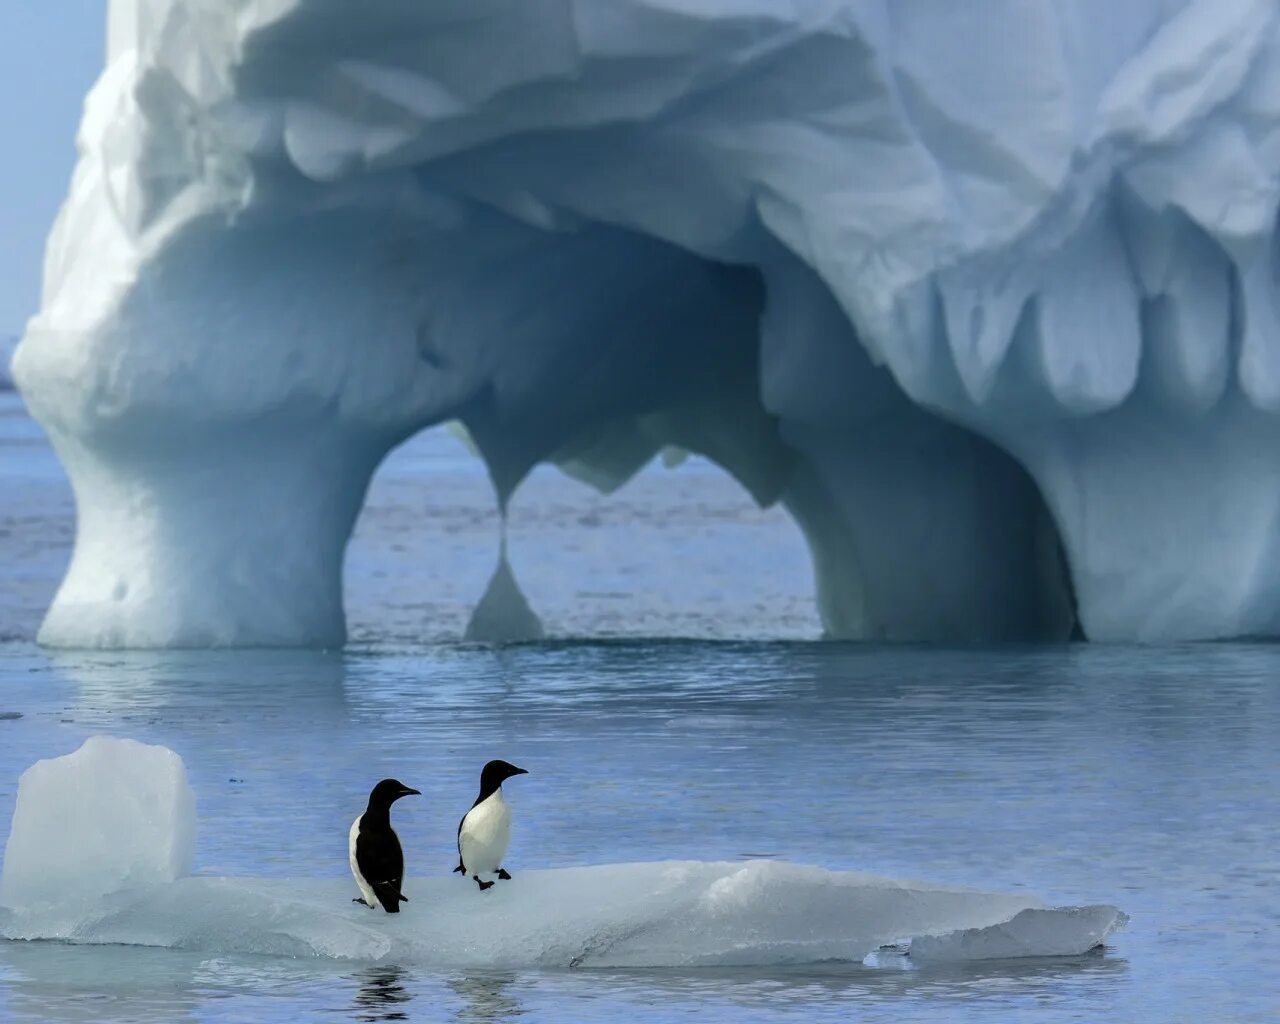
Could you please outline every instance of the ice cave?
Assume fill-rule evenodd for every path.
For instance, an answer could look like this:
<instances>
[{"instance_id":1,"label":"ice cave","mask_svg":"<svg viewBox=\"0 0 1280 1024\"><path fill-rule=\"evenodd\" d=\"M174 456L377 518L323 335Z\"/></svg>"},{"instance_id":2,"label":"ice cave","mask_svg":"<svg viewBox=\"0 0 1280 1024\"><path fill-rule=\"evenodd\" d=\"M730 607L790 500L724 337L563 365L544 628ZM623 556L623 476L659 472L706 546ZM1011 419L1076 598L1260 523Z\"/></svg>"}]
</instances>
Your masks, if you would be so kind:
<instances>
[{"instance_id":1,"label":"ice cave","mask_svg":"<svg viewBox=\"0 0 1280 1024\"><path fill-rule=\"evenodd\" d=\"M549 460L605 488L618 486L665 445L708 455L764 503L784 503L812 550L822 627L832 637L897 641L975 641L1040 638L1143 641L1280 635L1280 335L1274 239L1280 188L1280 7L1270 0L574 0L449 0L352 4L334 0L111 0L106 67L86 101L75 177L48 244L43 302L13 357L14 377L70 474L79 514L73 559L39 636L56 646L340 645L344 639L341 556L372 472L395 444L435 423L463 422L505 502L532 466Z\"/></svg>"}]
</instances>

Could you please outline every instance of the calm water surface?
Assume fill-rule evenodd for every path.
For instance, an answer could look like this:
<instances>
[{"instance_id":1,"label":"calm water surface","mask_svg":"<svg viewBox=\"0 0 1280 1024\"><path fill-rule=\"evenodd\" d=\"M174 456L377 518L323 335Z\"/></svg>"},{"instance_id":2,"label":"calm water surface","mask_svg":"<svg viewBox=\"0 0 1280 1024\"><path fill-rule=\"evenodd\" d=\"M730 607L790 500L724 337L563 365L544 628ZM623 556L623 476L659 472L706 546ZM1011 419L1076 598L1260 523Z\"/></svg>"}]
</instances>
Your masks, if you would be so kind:
<instances>
[{"instance_id":1,"label":"calm water surface","mask_svg":"<svg viewBox=\"0 0 1280 1024\"><path fill-rule=\"evenodd\" d=\"M617 495L601 498L552 472L536 474L513 505L510 552L519 579L556 640L496 650L457 642L496 557L496 518L483 472L447 434L418 438L383 467L347 559L353 643L346 653L45 653L30 640L66 558L73 520L67 487L39 434L10 395L0 401L0 711L23 715L0 719L0 822L9 820L18 774L35 759L68 752L97 731L168 744L184 756L200 801L199 872L284 877L344 876L347 827L373 779L393 773L424 792L397 820L417 873L450 871L456 818L472 799L478 765L502 755L533 770L510 786L518 817L512 869L646 859L771 857L1000 890L1027 888L1054 903L1115 902L1133 917L1105 950L1081 958L919 968L892 952L866 963L765 970L451 972L136 948L0 943L0 1021L594 1021L782 1019L812 1021L1276 1021L1280 1005L1280 647L1255 645L961 649L874 648L817 643L804 545L781 513L754 510L737 486L704 462L648 471Z\"/></svg>"}]
</instances>

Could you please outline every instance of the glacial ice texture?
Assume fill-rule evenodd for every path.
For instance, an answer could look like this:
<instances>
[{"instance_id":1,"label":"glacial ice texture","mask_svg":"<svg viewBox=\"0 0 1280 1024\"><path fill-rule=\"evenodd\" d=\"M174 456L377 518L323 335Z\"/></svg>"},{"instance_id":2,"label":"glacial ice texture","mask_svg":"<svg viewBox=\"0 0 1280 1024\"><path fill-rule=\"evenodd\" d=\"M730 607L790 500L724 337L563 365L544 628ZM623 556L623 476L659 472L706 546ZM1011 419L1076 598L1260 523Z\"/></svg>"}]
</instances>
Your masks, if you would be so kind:
<instances>
[{"instance_id":1,"label":"glacial ice texture","mask_svg":"<svg viewBox=\"0 0 1280 1024\"><path fill-rule=\"evenodd\" d=\"M868 0L615 0L460 0L354 8L331 0L112 0L107 67L87 100L74 183L48 243L44 303L14 357L16 379L71 475L80 512L74 559L40 633L44 643L93 646L330 645L342 642L341 554L373 469L395 443L434 422L461 419L489 466L502 503L539 460L611 489L668 445L709 455L763 503L784 502L804 531L813 554L820 612L829 635L897 640L1056 637L1153 640L1280 634L1280 312L1277 308L1275 226L1280 190L1280 8L1269 0ZM508 603L527 632L536 613Z\"/></svg>"},{"instance_id":2,"label":"glacial ice texture","mask_svg":"<svg viewBox=\"0 0 1280 1024\"><path fill-rule=\"evenodd\" d=\"M20 778L14 815L5 849L0 888L0 905L72 906L78 910L104 896L122 889L146 889L178 879L191 871L196 837L195 799L181 757L167 748L106 736L93 736L72 754L35 763Z\"/></svg>"},{"instance_id":3,"label":"glacial ice texture","mask_svg":"<svg viewBox=\"0 0 1280 1024\"><path fill-rule=\"evenodd\" d=\"M883 944L923 935L932 960L1080 954L1094 947L1128 919L1115 907L1045 908L1032 896L945 888L786 863L673 861L525 871L479 898L474 888L443 872L434 878L406 877L409 902L395 918L351 903L350 880L291 880L189 876L195 833L193 801L181 757L165 748L99 736L71 755L38 763L24 774L6 853L0 912L0 937L159 946L208 952L385 961L436 966L507 967L777 965L838 959L859 961Z\"/></svg>"}]
</instances>

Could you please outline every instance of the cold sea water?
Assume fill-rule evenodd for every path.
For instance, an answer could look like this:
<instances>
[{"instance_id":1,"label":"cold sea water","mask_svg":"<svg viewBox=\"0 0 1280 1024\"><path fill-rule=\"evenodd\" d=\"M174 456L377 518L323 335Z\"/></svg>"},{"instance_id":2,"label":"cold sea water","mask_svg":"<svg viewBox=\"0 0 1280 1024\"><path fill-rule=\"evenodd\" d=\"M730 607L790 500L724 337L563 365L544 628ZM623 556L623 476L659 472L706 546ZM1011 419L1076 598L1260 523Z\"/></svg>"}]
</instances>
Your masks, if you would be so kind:
<instances>
[{"instance_id":1,"label":"cold sea water","mask_svg":"<svg viewBox=\"0 0 1280 1024\"><path fill-rule=\"evenodd\" d=\"M32 637L66 560L74 530L71 495L53 454L13 393L0 395L0 835L7 835L19 774L36 759L68 753L95 732L169 745L184 757L198 798L197 873L288 878L345 877L347 829L373 781L389 773L424 791L395 810L412 877L450 872L454 829L485 759L502 755L532 771L507 787L518 818L509 868L526 869L640 860L770 858L1006 892L1035 892L1051 904L1115 903L1131 915L1129 925L1086 956L927 966L890 949L858 961L771 968L466 970L153 948L0 941L0 1021L642 1021L1280 1021L1280 646L1235 644L1134 647L1076 645L974 649L887 648L819 642L805 545L783 511L759 511L731 479L701 460L647 470L617 494L603 497L552 470L538 470L513 501L510 562L550 639L503 648L460 641L497 558L498 520L483 468L448 431L425 433L392 455L377 476L346 561L352 642L344 652L48 652Z\"/></svg>"}]
</instances>

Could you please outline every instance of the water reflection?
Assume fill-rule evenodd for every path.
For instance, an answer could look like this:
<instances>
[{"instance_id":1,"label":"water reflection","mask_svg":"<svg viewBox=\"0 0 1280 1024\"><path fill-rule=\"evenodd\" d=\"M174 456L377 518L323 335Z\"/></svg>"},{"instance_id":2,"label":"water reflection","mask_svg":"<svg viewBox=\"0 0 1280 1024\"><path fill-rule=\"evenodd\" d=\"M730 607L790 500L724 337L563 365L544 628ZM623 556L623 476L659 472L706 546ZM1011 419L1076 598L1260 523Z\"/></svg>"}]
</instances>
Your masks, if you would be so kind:
<instances>
[{"instance_id":1,"label":"water reflection","mask_svg":"<svg viewBox=\"0 0 1280 1024\"><path fill-rule=\"evenodd\" d=\"M463 1001L454 1019L461 1024L489 1024L496 1022L513 1020L527 1012L511 995L510 990L515 980L515 975L486 973L463 976L449 981L449 986Z\"/></svg>"},{"instance_id":2,"label":"water reflection","mask_svg":"<svg viewBox=\"0 0 1280 1024\"><path fill-rule=\"evenodd\" d=\"M999 1003L1051 1000L1070 990L1104 1007L1118 998L1120 984L1129 975L1127 960L1097 950L1081 956L940 964L916 966L909 957L891 953L863 964L836 962L768 968L701 968L686 971L677 969L591 969L540 975L540 987L559 991L543 995L557 1003L568 997L594 998L596 993L607 993L610 1000L679 1005L729 1006L750 1009L810 1007L813 1019L828 1019L823 1008L850 1006L952 1005L968 1001L989 1004L993 1010Z\"/></svg>"},{"instance_id":3,"label":"water reflection","mask_svg":"<svg viewBox=\"0 0 1280 1024\"><path fill-rule=\"evenodd\" d=\"M359 989L354 1000L356 1012L353 1019L364 1022L398 1021L411 1019L405 1009L413 997L402 983L406 973L402 968L391 965L372 967L361 976Z\"/></svg>"},{"instance_id":4,"label":"water reflection","mask_svg":"<svg viewBox=\"0 0 1280 1024\"><path fill-rule=\"evenodd\" d=\"M345 657L339 653L316 651L233 650L183 651L58 651L47 654L54 671L76 685L79 697L76 715L117 722L172 722L218 714L226 721L250 712L256 719L282 713L305 714L308 719L344 717Z\"/></svg>"},{"instance_id":5,"label":"water reflection","mask_svg":"<svg viewBox=\"0 0 1280 1024\"><path fill-rule=\"evenodd\" d=\"M9 1022L88 1024L129 1021L139 1024L182 1024L199 1020L200 996L191 983L199 964L199 956L166 950L106 946L85 947L49 942L0 942L0 1021Z\"/></svg>"},{"instance_id":6,"label":"water reflection","mask_svg":"<svg viewBox=\"0 0 1280 1024\"><path fill-rule=\"evenodd\" d=\"M1178 1000L1181 1018L1212 1019L1224 992L1233 1019L1243 1019L1266 995L1251 965L1275 953L1270 869L1280 805L1275 737L1280 729L1280 647L1243 645L1171 648L883 649L850 644L532 643L500 650L452 645L406 653L243 652L55 655L11 648L0 670L1 707L25 714L0 730L0 821L9 820L17 776L35 760L73 750L89 732L106 731L170 745L185 757L200 801L199 867L210 874L313 877L346 875L346 832L373 779L396 774L425 793L403 816L401 836L416 872L446 874L453 864L456 815L474 797L474 771L493 755L538 767L538 783L520 791L516 848L525 867L691 857L726 860L745 853L999 891L1024 888L1060 903L1111 902L1134 916L1114 942L1142 971L1113 956L1050 962L918 967L906 960L782 971L554 973L367 979L367 994L354 1010L351 966L324 977L324 997L339 1019L441 1016L473 1021L574 1018L546 1010L591 1004L591 1018L636 1019L656 1004L726 1018L739 1006L804 1007L812 1023L857 1006L900 1007L904 1018L943 1020L959 1000L992 1012L1017 1001L1015 1020L1031 1001L1062 1006L1058 1019L1107 1019L1124 1000L1129 1021L1172 1019L1160 1006ZM68 1004L57 992L62 949L47 950L49 985L0 969L0 1020ZM128 1008L139 1019L184 1020L183 1000L155 995L157 1010ZM245 990L261 991L264 966L246 959ZM287 1000L316 999L319 982L288 988ZM115 997L109 978L79 989ZM407 988L414 1002L377 998ZM306 1019L289 1004L277 1019ZM711 809L716 828L697 831Z\"/></svg>"}]
</instances>

